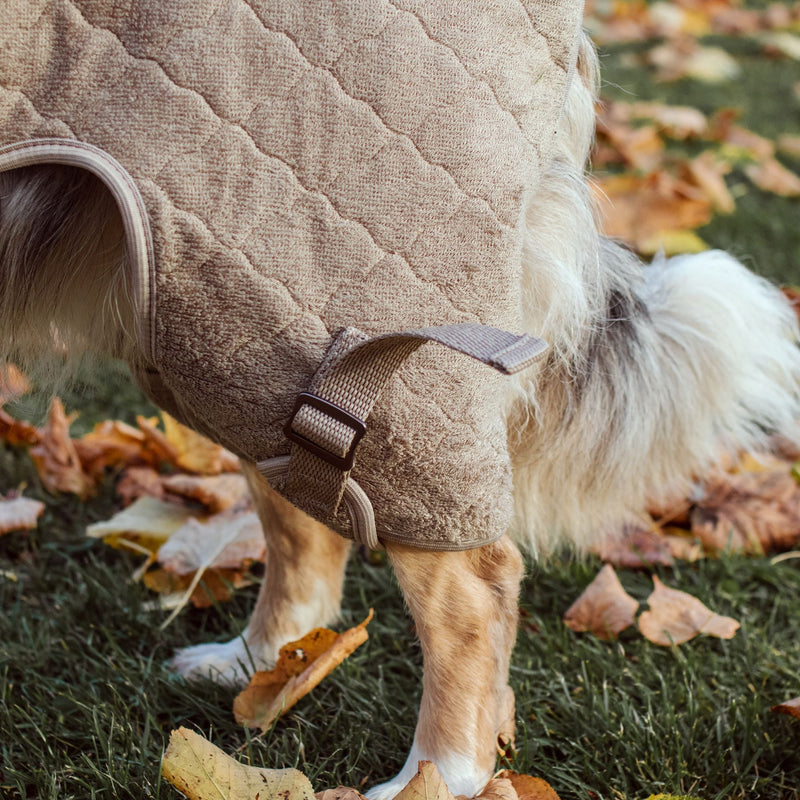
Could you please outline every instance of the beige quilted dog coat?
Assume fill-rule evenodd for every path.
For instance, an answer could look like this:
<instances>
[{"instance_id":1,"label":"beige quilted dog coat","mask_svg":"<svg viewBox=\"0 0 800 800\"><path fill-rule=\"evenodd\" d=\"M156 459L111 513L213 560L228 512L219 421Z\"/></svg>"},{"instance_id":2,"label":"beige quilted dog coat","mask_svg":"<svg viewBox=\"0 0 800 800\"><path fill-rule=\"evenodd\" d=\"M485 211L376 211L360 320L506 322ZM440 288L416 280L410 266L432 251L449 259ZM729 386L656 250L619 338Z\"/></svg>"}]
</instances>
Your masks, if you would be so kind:
<instances>
[{"instance_id":1,"label":"beige quilted dog coat","mask_svg":"<svg viewBox=\"0 0 800 800\"><path fill-rule=\"evenodd\" d=\"M374 545L376 537L429 548L463 549L494 541L506 530L512 513L510 468L503 417L503 377L460 350L507 373L528 366L543 352L541 341L481 326L518 332L522 210L548 160L573 65L582 8L567 0L1 0L0 16L0 171L42 162L77 164L99 174L115 195L124 219L141 332L137 379L158 404L249 460L258 462L276 487L315 517Z\"/></svg>"}]
</instances>

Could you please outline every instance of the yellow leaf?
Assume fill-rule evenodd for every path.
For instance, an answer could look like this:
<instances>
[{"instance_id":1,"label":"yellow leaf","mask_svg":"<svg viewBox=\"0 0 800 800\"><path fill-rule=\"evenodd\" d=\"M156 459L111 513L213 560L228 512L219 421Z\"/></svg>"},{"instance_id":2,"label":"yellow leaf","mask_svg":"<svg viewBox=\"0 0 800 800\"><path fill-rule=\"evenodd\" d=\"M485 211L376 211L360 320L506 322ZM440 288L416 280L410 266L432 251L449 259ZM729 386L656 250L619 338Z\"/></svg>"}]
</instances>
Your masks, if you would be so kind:
<instances>
[{"instance_id":1,"label":"yellow leaf","mask_svg":"<svg viewBox=\"0 0 800 800\"><path fill-rule=\"evenodd\" d=\"M170 741L162 762L162 776L190 800L292 800L314 800L313 788L307 778L295 769L274 770L257 768L245 765L232 758L198 734L183 727L170 734Z\"/></svg>"},{"instance_id":2,"label":"yellow leaf","mask_svg":"<svg viewBox=\"0 0 800 800\"><path fill-rule=\"evenodd\" d=\"M709 249L707 244L696 234L692 231L686 230L666 230L651 237L639 239L637 243L637 248L642 254L652 255L660 251L669 256L687 253L698 253Z\"/></svg>"},{"instance_id":3,"label":"yellow leaf","mask_svg":"<svg viewBox=\"0 0 800 800\"><path fill-rule=\"evenodd\" d=\"M505 770L498 774L496 778L508 780L512 785L516 793L519 800L559 800L559 796L546 781L540 778Z\"/></svg>"},{"instance_id":4,"label":"yellow leaf","mask_svg":"<svg viewBox=\"0 0 800 800\"><path fill-rule=\"evenodd\" d=\"M324 628L315 629L298 641L289 643L281 648L276 666L273 670L256 672L247 687L234 699L234 713L238 723L266 730L278 718L315 687L338 665L368 639L366 627L374 614L371 609L368 617L357 626L339 634Z\"/></svg>"},{"instance_id":5,"label":"yellow leaf","mask_svg":"<svg viewBox=\"0 0 800 800\"><path fill-rule=\"evenodd\" d=\"M137 552L143 547L155 554L172 534L193 517L192 512L183 507L149 497L141 497L125 509L106 521L95 523L87 527L87 535L91 538L103 538L106 543L112 546L125 547L125 540L130 540L138 544Z\"/></svg>"},{"instance_id":6,"label":"yellow leaf","mask_svg":"<svg viewBox=\"0 0 800 800\"><path fill-rule=\"evenodd\" d=\"M187 471L201 474L214 475L224 472L237 472L240 468L238 458L224 448L178 422L166 413L162 411L162 417L167 441L175 448L177 454L176 459L177 466Z\"/></svg>"},{"instance_id":7,"label":"yellow leaf","mask_svg":"<svg viewBox=\"0 0 800 800\"><path fill-rule=\"evenodd\" d=\"M683 643L701 634L727 639L733 638L740 625L735 619L719 615L711 611L698 599L684 592L667 587L654 575L655 589L648 599L649 610L642 613L638 621L640 631L647 639L657 644L666 646Z\"/></svg>"},{"instance_id":8,"label":"yellow leaf","mask_svg":"<svg viewBox=\"0 0 800 800\"><path fill-rule=\"evenodd\" d=\"M603 567L595 578L568 610L564 617L565 624L572 630L578 632L590 631L603 640L616 638L620 632L633 624L639 603L624 590L613 568L608 564Z\"/></svg>"}]
</instances>

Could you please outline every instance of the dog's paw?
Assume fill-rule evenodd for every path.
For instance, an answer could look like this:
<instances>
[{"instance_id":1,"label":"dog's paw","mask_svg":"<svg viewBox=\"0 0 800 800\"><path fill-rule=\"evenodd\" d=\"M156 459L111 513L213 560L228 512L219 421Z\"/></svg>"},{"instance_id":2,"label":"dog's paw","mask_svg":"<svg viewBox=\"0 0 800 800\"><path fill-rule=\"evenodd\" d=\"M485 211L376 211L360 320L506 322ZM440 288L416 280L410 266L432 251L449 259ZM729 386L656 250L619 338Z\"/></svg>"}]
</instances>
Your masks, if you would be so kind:
<instances>
[{"instance_id":1,"label":"dog's paw","mask_svg":"<svg viewBox=\"0 0 800 800\"><path fill-rule=\"evenodd\" d=\"M174 670L188 680L197 680L210 679L221 684L235 688L244 687L255 670L268 668L274 662L276 654L267 645L259 648L248 647L242 635L228 642L198 645L178 650L168 664Z\"/></svg>"},{"instance_id":2,"label":"dog's paw","mask_svg":"<svg viewBox=\"0 0 800 800\"><path fill-rule=\"evenodd\" d=\"M392 800L403 790L418 771L420 761L433 761L451 793L455 796L476 797L486 785L491 777L491 771L483 771L476 767L472 759L459 755L451 755L435 758L426 755L415 744L412 748L407 760L400 772L391 780L373 787L366 792L367 800Z\"/></svg>"}]
</instances>

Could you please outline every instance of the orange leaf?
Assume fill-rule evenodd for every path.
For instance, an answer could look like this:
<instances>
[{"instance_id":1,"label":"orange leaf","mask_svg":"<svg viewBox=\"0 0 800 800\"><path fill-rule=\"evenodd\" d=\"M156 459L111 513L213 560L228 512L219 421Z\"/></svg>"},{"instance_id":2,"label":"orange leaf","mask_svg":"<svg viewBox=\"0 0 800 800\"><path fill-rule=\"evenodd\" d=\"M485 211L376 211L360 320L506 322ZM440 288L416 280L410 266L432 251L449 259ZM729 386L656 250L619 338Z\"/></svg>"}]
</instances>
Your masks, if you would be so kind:
<instances>
[{"instance_id":1,"label":"orange leaf","mask_svg":"<svg viewBox=\"0 0 800 800\"><path fill-rule=\"evenodd\" d=\"M774 158L768 158L758 163L746 166L744 170L749 179L759 188L767 192L786 197L800 197L800 177L785 167Z\"/></svg>"},{"instance_id":2,"label":"orange leaf","mask_svg":"<svg viewBox=\"0 0 800 800\"><path fill-rule=\"evenodd\" d=\"M800 696L770 708L771 712L786 714L796 717L800 717Z\"/></svg>"},{"instance_id":3,"label":"orange leaf","mask_svg":"<svg viewBox=\"0 0 800 800\"><path fill-rule=\"evenodd\" d=\"M564 617L565 624L572 630L578 632L590 631L602 640L616 638L620 632L633 624L639 603L624 590L613 568L608 564L603 567L595 578L568 610Z\"/></svg>"},{"instance_id":4,"label":"orange leaf","mask_svg":"<svg viewBox=\"0 0 800 800\"><path fill-rule=\"evenodd\" d=\"M519 800L559 800L559 796L546 781L540 778L513 772L508 770L504 770L497 775L497 778L509 780L515 790Z\"/></svg>"},{"instance_id":5,"label":"orange leaf","mask_svg":"<svg viewBox=\"0 0 800 800\"><path fill-rule=\"evenodd\" d=\"M100 476L107 467L155 461L145 449L145 435L139 430L119 421L106 420L97 424L92 431L74 442L77 453L86 472L95 476Z\"/></svg>"},{"instance_id":6,"label":"orange leaf","mask_svg":"<svg viewBox=\"0 0 800 800\"><path fill-rule=\"evenodd\" d=\"M173 445L177 453L176 464L180 468L190 472L210 475L214 475L224 472L238 472L240 468L238 458L224 448L180 423L165 412L161 412L164 425L166 439Z\"/></svg>"},{"instance_id":7,"label":"orange leaf","mask_svg":"<svg viewBox=\"0 0 800 800\"><path fill-rule=\"evenodd\" d=\"M243 569L206 569L188 599L195 608L208 608L218 603L230 601L233 590L242 588L252 583L252 577ZM163 595L183 595L193 584L194 574L179 575L164 569L155 569L144 573L143 583L151 590Z\"/></svg>"},{"instance_id":8,"label":"orange leaf","mask_svg":"<svg viewBox=\"0 0 800 800\"><path fill-rule=\"evenodd\" d=\"M238 723L267 730L277 718L285 713L314 687L368 638L366 627L374 614L371 609L368 616L362 623L340 634L323 628L315 629L298 641L289 643L281 648L275 669L267 672L262 671L254 674L248 686L234 700L234 713Z\"/></svg>"},{"instance_id":9,"label":"orange leaf","mask_svg":"<svg viewBox=\"0 0 800 800\"><path fill-rule=\"evenodd\" d=\"M618 567L633 568L655 565L672 566L674 562L668 545L656 531L638 526L630 525L624 527L622 536L611 535L599 546L592 549L604 562Z\"/></svg>"},{"instance_id":10,"label":"orange leaf","mask_svg":"<svg viewBox=\"0 0 800 800\"><path fill-rule=\"evenodd\" d=\"M709 552L728 550L757 554L790 549L800 541L800 490L788 464L782 467L774 467L756 472L750 471L736 474L716 473L705 482L705 498L698 501L691 514L692 532Z\"/></svg>"},{"instance_id":11,"label":"orange leaf","mask_svg":"<svg viewBox=\"0 0 800 800\"><path fill-rule=\"evenodd\" d=\"M62 402L55 397L51 404L49 415L39 443L30 449L30 453L44 486L51 492L70 492L84 499L95 490L95 482L84 472L74 444L69 435L69 428L74 417L67 417Z\"/></svg>"},{"instance_id":12,"label":"orange leaf","mask_svg":"<svg viewBox=\"0 0 800 800\"><path fill-rule=\"evenodd\" d=\"M10 499L0 499L0 535L16 530L31 529L37 527L37 519L43 512L45 505L40 502L26 497L18 497Z\"/></svg>"},{"instance_id":13,"label":"orange leaf","mask_svg":"<svg viewBox=\"0 0 800 800\"><path fill-rule=\"evenodd\" d=\"M188 475L183 473L164 477L161 482L164 489L174 494L196 500L206 506L211 513L218 513L236 505L247 497L247 484L245 479L241 474L233 473L224 473L220 475Z\"/></svg>"},{"instance_id":14,"label":"orange leaf","mask_svg":"<svg viewBox=\"0 0 800 800\"><path fill-rule=\"evenodd\" d=\"M732 213L735 209L735 202L727 187L724 177L732 169L728 163L719 159L712 153L708 151L686 163L687 178L701 189L711 203L713 208L722 213Z\"/></svg>"},{"instance_id":15,"label":"orange leaf","mask_svg":"<svg viewBox=\"0 0 800 800\"><path fill-rule=\"evenodd\" d=\"M727 639L733 638L740 625L734 618L721 616L711 611L698 599L684 592L667 587L654 575L655 589L648 599L649 610L642 613L638 621L640 631L647 639L657 644L667 646L683 643L701 634Z\"/></svg>"},{"instance_id":16,"label":"orange leaf","mask_svg":"<svg viewBox=\"0 0 800 800\"><path fill-rule=\"evenodd\" d=\"M37 444L40 440L42 433L35 427L26 422L15 419L0 407L0 439L12 446L28 446Z\"/></svg>"}]
</instances>

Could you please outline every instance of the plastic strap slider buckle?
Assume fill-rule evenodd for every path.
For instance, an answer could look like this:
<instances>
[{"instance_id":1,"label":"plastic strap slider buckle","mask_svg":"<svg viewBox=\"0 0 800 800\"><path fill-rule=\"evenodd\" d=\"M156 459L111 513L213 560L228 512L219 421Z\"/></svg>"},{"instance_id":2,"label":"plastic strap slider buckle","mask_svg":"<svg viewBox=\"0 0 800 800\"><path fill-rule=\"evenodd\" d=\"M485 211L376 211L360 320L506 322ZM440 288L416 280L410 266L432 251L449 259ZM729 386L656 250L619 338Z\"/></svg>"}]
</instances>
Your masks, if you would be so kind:
<instances>
[{"instance_id":1,"label":"plastic strap slider buckle","mask_svg":"<svg viewBox=\"0 0 800 800\"><path fill-rule=\"evenodd\" d=\"M342 471L346 472L352 469L356 450L367 429L366 423L339 406L323 398L309 392L300 392L291 416L284 430L286 437L291 441L299 445L309 452ZM349 427L353 432L353 438L346 453L341 456L326 449L307 437L296 432L293 427L294 420L303 406L310 406L324 413L331 418Z\"/></svg>"}]
</instances>

